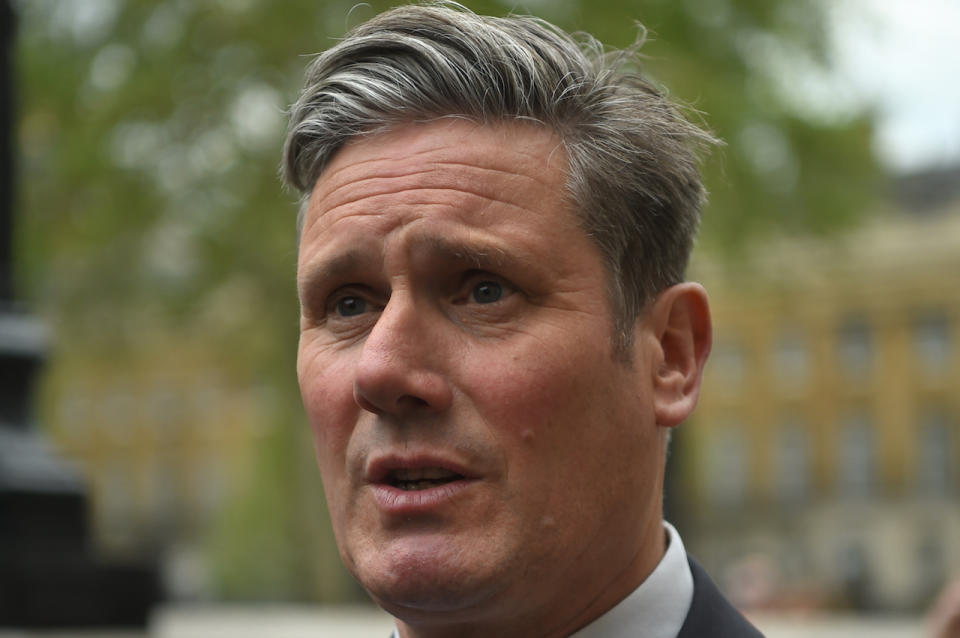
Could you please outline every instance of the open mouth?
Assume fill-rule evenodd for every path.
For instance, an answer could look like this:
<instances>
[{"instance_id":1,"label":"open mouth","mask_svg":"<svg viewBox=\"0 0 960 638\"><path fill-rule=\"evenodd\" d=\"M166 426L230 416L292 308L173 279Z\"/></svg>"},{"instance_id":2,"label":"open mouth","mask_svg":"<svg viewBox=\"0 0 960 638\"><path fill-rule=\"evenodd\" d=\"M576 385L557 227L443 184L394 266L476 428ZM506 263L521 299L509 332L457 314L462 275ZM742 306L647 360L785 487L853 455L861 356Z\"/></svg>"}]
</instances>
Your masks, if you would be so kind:
<instances>
[{"instance_id":1,"label":"open mouth","mask_svg":"<svg viewBox=\"0 0 960 638\"><path fill-rule=\"evenodd\" d=\"M443 468L398 469L390 471L387 475L385 482L391 486L406 491L415 491L424 490L436 487L465 478L463 475Z\"/></svg>"}]
</instances>

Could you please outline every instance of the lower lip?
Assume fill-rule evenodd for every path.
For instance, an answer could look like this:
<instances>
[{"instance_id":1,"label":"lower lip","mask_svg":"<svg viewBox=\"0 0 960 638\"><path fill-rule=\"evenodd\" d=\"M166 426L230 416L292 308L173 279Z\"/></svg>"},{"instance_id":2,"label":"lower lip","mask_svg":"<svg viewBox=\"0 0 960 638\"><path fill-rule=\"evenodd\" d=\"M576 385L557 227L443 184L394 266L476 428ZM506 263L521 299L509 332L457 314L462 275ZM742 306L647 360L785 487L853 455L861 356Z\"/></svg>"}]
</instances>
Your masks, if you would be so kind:
<instances>
[{"instance_id":1,"label":"lower lip","mask_svg":"<svg viewBox=\"0 0 960 638\"><path fill-rule=\"evenodd\" d=\"M449 503L476 481L469 479L458 480L421 490L403 490L387 484L377 484L372 486L374 497L379 509L385 513L397 516L409 516L420 514L430 513Z\"/></svg>"}]
</instances>

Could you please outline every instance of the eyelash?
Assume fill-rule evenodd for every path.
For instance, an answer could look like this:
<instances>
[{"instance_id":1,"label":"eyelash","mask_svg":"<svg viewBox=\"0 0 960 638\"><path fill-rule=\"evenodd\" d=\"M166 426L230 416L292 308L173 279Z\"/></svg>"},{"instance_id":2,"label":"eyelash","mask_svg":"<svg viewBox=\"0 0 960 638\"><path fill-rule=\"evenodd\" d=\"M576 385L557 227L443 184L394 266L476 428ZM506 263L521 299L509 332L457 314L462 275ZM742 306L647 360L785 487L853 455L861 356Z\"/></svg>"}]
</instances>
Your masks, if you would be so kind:
<instances>
[{"instance_id":1,"label":"eyelash","mask_svg":"<svg viewBox=\"0 0 960 638\"><path fill-rule=\"evenodd\" d=\"M516 291L515 287L501 277L485 271L473 271L465 275L453 302L462 304L473 301L479 305L492 305L501 302ZM487 304L472 299L473 294L479 285L488 283L496 284L500 289L502 293L499 298Z\"/></svg>"},{"instance_id":2,"label":"eyelash","mask_svg":"<svg viewBox=\"0 0 960 638\"><path fill-rule=\"evenodd\" d=\"M517 288L503 278L486 271L470 271L463 276L451 300L456 305L471 303L482 306L495 306L517 292ZM376 302L375 297L365 286L353 285L348 285L339 288L327 298L325 305L324 316L344 320L367 315L372 309L382 309L383 304ZM500 289L500 294L498 298L488 303L477 301L473 296L477 286L487 283L496 284ZM363 310L353 315L340 314L339 306L345 299L356 298L367 305Z\"/></svg>"},{"instance_id":3,"label":"eyelash","mask_svg":"<svg viewBox=\"0 0 960 638\"><path fill-rule=\"evenodd\" d=\"M346 319L352 316L359 316L369 312L366 308L361 312L356 315L338 315L338 306L346 299L354 298L359 300L368 306L375 305L369 292L366 292L353 286L346 286L339 289L329 296L326 302L325 309L325 316L329 317L334 316Z\"/></svg>"}]
</instances>

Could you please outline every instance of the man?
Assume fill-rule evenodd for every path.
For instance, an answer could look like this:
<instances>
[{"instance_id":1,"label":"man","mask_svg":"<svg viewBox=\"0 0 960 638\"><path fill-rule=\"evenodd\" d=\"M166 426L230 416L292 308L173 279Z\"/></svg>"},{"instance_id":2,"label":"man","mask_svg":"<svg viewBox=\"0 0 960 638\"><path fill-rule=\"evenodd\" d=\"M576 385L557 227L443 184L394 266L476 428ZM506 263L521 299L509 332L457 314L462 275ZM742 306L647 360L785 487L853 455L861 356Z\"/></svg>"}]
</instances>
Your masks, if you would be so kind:
<instances>
[{"instance_id":1,"label":"man","mask_svg":"<svg viewBox=\"0 0 960 638\"><path fill-rule=\"evenodd\" d=\"M347 566L378 604L396 617L398 636L598 637L759 636L723 599L696 564L688 561L676 531L662 520L662 487L669 430L683 421L695 407L712 336L707 299L702 287L682 280L704 196L694 151L714 140L682 117L655 87L629 70L636 51L607 56L592 39L581 43L543 21L528 17L486 18L447 4L398 8L364 23L313 63L292 114L285 152L285 176L302 194L298 286L302 312L298 373L340 553Z\"/></svg>"}]
</instances>

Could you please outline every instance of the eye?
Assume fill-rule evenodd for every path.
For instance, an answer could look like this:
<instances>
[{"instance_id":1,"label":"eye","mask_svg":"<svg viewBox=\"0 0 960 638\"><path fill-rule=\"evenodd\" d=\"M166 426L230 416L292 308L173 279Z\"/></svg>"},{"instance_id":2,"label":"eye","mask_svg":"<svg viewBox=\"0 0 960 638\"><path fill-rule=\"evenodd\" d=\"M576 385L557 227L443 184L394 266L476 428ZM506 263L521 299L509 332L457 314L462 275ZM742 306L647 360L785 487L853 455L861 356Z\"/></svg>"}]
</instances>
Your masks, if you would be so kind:
<instances>
[{"instance_id":1,"label":"eye","mask_svg":"<svg viewBox=\"0 0 960 638\"><path fill-rule=\"evenodd\" d=\"M473 301L479 304L487 304L494 303L502 299L504 292L503 287L500 283L493 281L481 281L474 286L471 291L471 297Z\"/></svg>"},{"instance_id":2,"label":"eye","mask_svg":"<svg viewBox=\"0 0 960 638\"><path fill-rule=\"evenodd\" d=\"M337 313L343 317L351 317L360 315L367 311L367 301L361 297L355 296L345 296L336 301L335 308Z\"/></svg>"}]
</instances>

